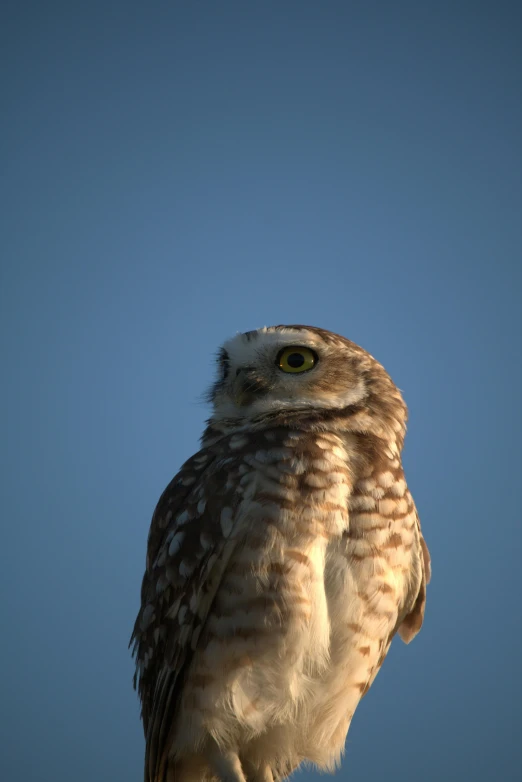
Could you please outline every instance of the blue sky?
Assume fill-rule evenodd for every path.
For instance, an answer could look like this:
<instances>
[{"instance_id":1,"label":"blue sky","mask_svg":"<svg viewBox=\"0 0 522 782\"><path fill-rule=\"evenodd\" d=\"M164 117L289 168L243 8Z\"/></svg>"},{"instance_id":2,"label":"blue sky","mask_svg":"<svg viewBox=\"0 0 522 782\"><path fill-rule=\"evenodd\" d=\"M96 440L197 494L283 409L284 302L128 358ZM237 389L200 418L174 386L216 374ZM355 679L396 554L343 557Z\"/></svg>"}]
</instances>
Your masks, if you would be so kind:
<instances>
[{"instance_id":1,"label":"blue sky","mask_svg":"<svg viewBox=\"0 0 522 782\"><path fill-rule=\"evenodd\" d=\"M214 350L236 332L276 323L309 323L334 330L363 345L383 363L403 391L411 412L404 462L435 564L423 631L408 648L397 639L374 686L355 715L339 780L400 779L404 782L519 780L521 768L521 452L521 97L520 4L513 2L180 2L50 2L5 2L0 30L2 58L2 135L0 336L3 367L0 566L2 629L0 777L24 782L141 782L143 741L127 643L137 609L148 525L157 497L183 461L195 450L207 411L200 397L212 379ZM311 782L319 777L307 771L297 778Z\"/></svg>"}]
</instances>

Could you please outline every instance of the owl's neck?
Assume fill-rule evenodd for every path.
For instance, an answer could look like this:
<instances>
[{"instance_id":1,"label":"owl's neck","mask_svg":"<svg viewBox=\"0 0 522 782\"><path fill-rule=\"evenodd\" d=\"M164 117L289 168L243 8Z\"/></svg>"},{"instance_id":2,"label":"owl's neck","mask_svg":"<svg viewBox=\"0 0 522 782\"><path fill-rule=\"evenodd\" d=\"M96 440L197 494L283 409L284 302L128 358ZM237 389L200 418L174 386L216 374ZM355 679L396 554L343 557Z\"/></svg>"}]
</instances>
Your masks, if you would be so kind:
<instances>
[{"instance_id":1,"label":"owl's neck","mask_svg":"<svg viewBox=\"0 0 522 782\"><path fill-rule=\"evenodd\" d=\"M252 417L234 418L210 418L201 440L203 447L210 445L223 437L245 431L261 431L265 429L284 428L296 431L319 433L323 432L367 434L389 442L395 442L400 450L404 437L406 412L405 407L399 411L399 416L389 414L384 404L371 405L366 403L351 404L343 408L320 408L316 407L278 410Z\"/></svg>"}]
</instances>

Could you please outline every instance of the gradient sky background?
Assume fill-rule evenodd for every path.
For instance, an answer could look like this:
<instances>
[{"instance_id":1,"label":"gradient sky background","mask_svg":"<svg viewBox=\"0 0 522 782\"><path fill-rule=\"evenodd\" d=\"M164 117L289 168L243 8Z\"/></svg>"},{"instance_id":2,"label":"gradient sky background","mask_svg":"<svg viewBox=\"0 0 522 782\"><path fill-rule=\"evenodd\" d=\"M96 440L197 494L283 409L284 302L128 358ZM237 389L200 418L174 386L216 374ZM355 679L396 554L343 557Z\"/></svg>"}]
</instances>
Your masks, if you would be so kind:
<instances>
[{"instance_id":1,"label":"gradient sky background","mask_svg":"<svg viewBox=\"0 0 522 782\"><path fill-rule=\"evenodd\" d=\"M233 333L275 323L300 321L332 329L360 343L381 361L404 392L411 414L404 462L435 564L423 632L408 648L398 638L379 678L355 715L339 780L413 782L519 780L521 768L521 403L521 111L520 3L492 2L141 2L4 2L0 24L2 75L1 338L2 342L1 675L1 778L23 782L141 782L143 741L127 643L136 612L150 516L160 493L182 462L195 451L207 411L200 399L212 376L214 350ZM319 776L308 771L297 778L311 782Z\"/></svg>"}]
</instances>

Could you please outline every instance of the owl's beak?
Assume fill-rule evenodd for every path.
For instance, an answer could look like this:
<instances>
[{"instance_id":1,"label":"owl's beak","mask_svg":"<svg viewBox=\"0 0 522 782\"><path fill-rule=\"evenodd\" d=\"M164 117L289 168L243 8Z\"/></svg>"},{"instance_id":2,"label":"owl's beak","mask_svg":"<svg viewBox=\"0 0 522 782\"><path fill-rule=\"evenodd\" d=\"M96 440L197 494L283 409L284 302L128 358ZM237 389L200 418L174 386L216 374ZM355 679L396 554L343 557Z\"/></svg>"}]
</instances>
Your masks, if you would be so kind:
<instances>
[{"instance_id":1,"label":"owl's beak","mask_svg":"<svg viewBox=\"0 0 522 782\"><path fill-rule=\"evenodd\" d=\"M251 395L246 392L240 389L235 393L234 398L235 404L239 407L245 406L249 404L251 400Z\"/></svg>"},{"instance_id":2,"label":"owl's beak","mask_svg":"<svg viewBox=\"0 0 522 782\"><path fill-rule=\"evenodd\" d=\"M252 371L248 368L239 368L236 372L236 377L234 383L234 400L236 405L240 407L248 405L251 400L251 395L249 391L249 374Z\"/></svg>"},{"instance_id":3,"label":"owl's beak","mask_svg":"<svg viewBox=\"0 0 522 782\"><path fill-rule=\"evenodd\" d=\"M233 392L234 400L237 406L242 407L246 406L254 401L259 394L265 393L268 389L263 381L259 377L254 369L249 367L241 368L236 371L236 377L234 381Z\"/></svg>"}]
</instances>

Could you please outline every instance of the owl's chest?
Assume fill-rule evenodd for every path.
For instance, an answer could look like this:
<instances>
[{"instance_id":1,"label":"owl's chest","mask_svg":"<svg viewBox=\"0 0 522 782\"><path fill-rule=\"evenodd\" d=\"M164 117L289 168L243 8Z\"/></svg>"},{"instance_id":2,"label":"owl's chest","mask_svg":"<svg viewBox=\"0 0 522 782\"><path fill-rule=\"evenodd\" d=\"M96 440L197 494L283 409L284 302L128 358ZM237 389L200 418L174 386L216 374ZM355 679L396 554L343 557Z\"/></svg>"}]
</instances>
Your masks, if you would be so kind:
<instances>
[{"instance_id":1,"label":"owl's chest","mask_svg":"<svg viewBox=\"0 0 522 782\"><path fill-rule=\"evenodd\" d=\"M326 553L326 541L320 538L314 540L294 539L286 544L280 540L273 546L273 535L264 536L259 533L256 546L250 541L241 547L231 561L223 578L215 608L217 614L227 618L227 631L249 646L259 648L277 647L279 657L285 645L293 655L295 647L306 653L311 638L325 646L328 642L328 613L324 583L324 576Z\"/></svg>"},{"instance_id":2,"label":"owl's chest","mask_svg":"<svg viewBox=\"0 0 522 782\"><path fill-rule=\"evenodd\" d=\"M323 667L328 654L330 625L327 593L325 583L329 548L335 541L340 542L348 524L348 502L350 479L342 449L331 451L322 440L323 447L317 447L312 457L286 447L283 452L285 458L277 460L282 450L257 453L249 461L240 481L241 502L238 507L234 531L236 546L223 578L216 601L212 625L220 624L222 633L234 636L247 655L274 652L278 659L286 659L291 667L300 667L308 672Z\"/></svg>"}]
</instances>

